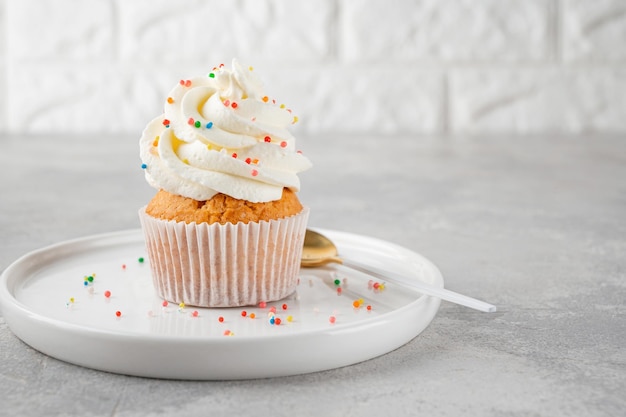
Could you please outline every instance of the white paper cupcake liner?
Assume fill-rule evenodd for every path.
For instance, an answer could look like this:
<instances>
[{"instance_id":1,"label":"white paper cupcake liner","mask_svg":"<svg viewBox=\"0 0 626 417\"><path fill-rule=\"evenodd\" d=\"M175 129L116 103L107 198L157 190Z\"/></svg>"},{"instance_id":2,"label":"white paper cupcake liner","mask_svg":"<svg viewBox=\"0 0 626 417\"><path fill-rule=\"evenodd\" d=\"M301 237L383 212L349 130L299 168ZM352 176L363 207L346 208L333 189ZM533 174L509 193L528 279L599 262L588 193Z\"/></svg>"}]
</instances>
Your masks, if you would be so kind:
<instances>
[{"instance_id":1,"label":"white paper cupcake liner","mask_svg":"<svg viewBox=\"0 0 626 417\"><path fill-rule=\"evenodd\" d=\"M228 307L254 305L262 301L269 302L284 298L295 291L300 267L300 260L309 212L307 207L298 214L284 219L236 224L197 224L156 219L146 214L144 206L139 212L155 288L159 296L171 302L202 307Z\"/></svg>"}]
</instances>

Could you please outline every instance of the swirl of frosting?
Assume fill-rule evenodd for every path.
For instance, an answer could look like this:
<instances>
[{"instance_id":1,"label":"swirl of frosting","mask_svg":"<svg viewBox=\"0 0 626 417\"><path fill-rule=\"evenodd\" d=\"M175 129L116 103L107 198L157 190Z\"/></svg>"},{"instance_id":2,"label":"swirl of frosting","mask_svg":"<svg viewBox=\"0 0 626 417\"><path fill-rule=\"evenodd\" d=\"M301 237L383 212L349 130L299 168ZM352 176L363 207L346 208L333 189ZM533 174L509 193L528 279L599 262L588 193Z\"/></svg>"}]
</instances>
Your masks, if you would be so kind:
<instances>
[{"instance_id":1,"label":"swirl of frosting","mask_svg":"<svg viewBox=\"0 0 626 417\"><path fill-rule=\"evenodd\" d=\"M297 120L283 105L278 105L263 93L262 85L251 69L244 69L233 59L231 72L221 65L206 76L183 80L172 89L165 104L164 114L151 121L144 130L140 142L140 154L148 183L154 187L200 201L207 200L219 193L253 202L264 202L281 199L284 186L298 192L300 184L297 174L311 167L310 161L295 149L295 139L286 128Z\"/></svg>"}]
</instances>

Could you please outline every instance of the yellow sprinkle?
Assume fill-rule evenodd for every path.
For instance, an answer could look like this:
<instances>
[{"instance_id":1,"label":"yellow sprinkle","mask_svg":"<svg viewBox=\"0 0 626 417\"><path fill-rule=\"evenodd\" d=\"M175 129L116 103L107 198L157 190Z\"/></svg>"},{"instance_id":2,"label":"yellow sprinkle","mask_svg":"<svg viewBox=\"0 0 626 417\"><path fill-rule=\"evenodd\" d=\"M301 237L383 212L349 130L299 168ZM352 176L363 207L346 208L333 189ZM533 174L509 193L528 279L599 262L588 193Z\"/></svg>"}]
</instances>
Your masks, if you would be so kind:
<instances>
[{"instance_id":1,"label":"yellow sprinkle","mask_svg":"<svg viewBox=\"0 0 626 417\"><path fill-rule=\"evenodd\" d=\"M75 301L74 297L72 297L69 299L70 303L74 303Z\"/></svg>"},{"instance_id":2,"label":"yellow sprinkle","mask_svg":"<svg viewBox=\"0 0 626 417\"><path fill-rule=\"evenodd\" d=\"M298 122L299 118L296 116L293 117L293 121L292 123L294 124Z\"/></svg>"},{"instance_id":3,"label":"yellow sprinkle","mask_svg":"<svg viewBox=\"0 0 626 417\"><path fill-rule=\"evenodd\" d=\"M181 309L185 307L184 301L183 303L182 301L179 305L179 306Z\"/></svg>"},{"instance_id":4,"label":"yellow sprinkle","mask_svg":"<svg viewBox=\"0 0 626 417\"><path fill-rule=\"evenodd\" d=\"M286 107L285 104L281 104L280 107L282 109L284 109Z\"/></svg>"},{"instance_id":5,"label":"yellow sprinkle","mask_svg":"<svg viewBox=\"0 0 626 417\"><path fill-rule=\"evenodd\" d=\"M293 317L290 315L286 317L286 318L288 322L292 322L293 321Z\"/></svg>"},{"instance_id":6,"label":"yellow sprinkle","mask_svg":"<svg viewBox=\"0 0 626 417\"><path fill-rule=\"evenodd\" d=\"M253 71L254 69L251 65L249 68L249 71Z\"/></svg>"},{"instance_id":7,"label":"yellow sprinkle","mask_svg":"<svg viewBox=\"0 0 626 417\"><path fill-rule=\"evenodd\" d=\"M189 165L189 163L188 158L187 160L186 158L182 160L183 163Z\"/></svg>"}]
</instances>

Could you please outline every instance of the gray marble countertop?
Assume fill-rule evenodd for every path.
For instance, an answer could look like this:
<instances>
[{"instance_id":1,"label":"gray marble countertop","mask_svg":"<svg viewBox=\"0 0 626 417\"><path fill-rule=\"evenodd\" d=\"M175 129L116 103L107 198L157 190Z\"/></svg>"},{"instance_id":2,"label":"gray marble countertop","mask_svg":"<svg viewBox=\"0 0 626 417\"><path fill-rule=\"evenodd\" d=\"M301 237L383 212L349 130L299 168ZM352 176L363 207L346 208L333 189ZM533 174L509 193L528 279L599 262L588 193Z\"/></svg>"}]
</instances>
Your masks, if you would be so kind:
<instances>
[{"instance_id":1,"label":"gray marble countertop","mask_svg":"<svg viewBox=\"0 0 626 417\"><path fill-rule=\"evenodd\" d=\"M626 141L623 137L366 138L329 135L319 138L301 138L299 144L316 166L302 175L301 199L313 209L309 225L373 236L405 246L430 258L442 271L447 288L497 304L498 313L486 314L444 302L430 326L411 342L383 356L352 366L311 374L262 380L193 382L147 379L106 373L67 364L37 352L17 339L0 316L0 415L160 416L183 415L360 416L388 415L485 416L624 416L626 412ZM0 136L0 271L28 251L71 238L139 227L136 210L151 198L153 190L145 183L137 154L137 138L127 136L25 137Z\"/></svg>"}]
</instances>

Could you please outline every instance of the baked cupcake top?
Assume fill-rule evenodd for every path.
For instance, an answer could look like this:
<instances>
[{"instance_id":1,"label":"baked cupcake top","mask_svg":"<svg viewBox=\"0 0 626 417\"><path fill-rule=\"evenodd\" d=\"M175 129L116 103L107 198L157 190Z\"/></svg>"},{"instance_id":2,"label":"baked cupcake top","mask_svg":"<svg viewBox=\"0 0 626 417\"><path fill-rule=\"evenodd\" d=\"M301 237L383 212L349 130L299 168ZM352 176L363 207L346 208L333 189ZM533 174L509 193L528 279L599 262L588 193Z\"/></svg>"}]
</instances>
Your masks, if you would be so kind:
<instances>
[{"instance_id":1,"label":"baked cupcake top","mask_svg":"<svg viewBox=\"0 0 626 417\"><path fill-rule=\"evenodd\" d=\"M165 102L164 113L150 122L144 130L140 142L140 154L148 183L154 187L178 195L200 201L208 200L218 193L255 203L279 200L285 187L296 192L300 189L300 182L297 174L311 167L310 161L295 149L295 139L286 128L297 120L291 111L265 94L261 83L251 67L245 69L234 59L231 71L220 65L204 76L180 81L170 92Z\"/></svg>"}]
</instances>

